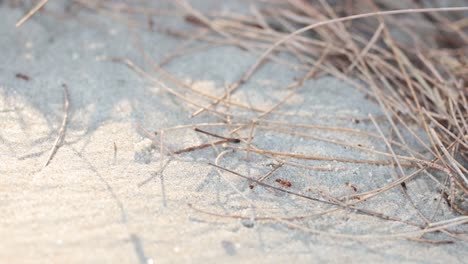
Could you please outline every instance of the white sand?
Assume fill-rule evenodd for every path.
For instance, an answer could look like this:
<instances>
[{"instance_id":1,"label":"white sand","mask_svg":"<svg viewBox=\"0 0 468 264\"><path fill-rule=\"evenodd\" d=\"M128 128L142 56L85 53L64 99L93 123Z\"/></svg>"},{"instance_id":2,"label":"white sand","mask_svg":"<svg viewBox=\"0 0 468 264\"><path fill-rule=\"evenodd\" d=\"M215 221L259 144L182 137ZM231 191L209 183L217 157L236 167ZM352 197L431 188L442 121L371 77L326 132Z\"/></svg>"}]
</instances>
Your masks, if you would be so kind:
<instances>
[{"instance_id":1,"label":"white sand","mask_svg":"<svg viewBox=\"0 0 468 264\"><path fill-rule=\"evenodd\" d=\"M290 228L278 222L251 222L205 215L188 208L188 203L212 212L251 216L250 204L229 186L234 185L255 204L257 215L300 215L317 213L329 207L256 187L252 192L244 180L225 173L226 182L208 163L214 160L216 153L211 149L181 155L176 158L161 157L158 146L152 145L134 125L139 123L151 132L176 125L220 121L205 114L192 120L188 117L194 111L159 87L150 85L122 64L99 60L105 56L130 58L140 65L146 65L135 47L128 28L110 20L81 10L76 18L58 20L50 13L37 15L18 30L13 26L23 13L18 9L10 9L4 3L0 8L0 192L0 263L159 263L201 262L218 263L235 262L260 263L309 262L328 263L465 263L468 252L466 242L435 246L395 239L351 240L317 235ZM373 130L370 124L353 124L352 118L379 114L378 107L364 98L362 94L338 80L328 77L306 83L281 111L302 115L281 120L344 126ZM223 93L223 86L237 80L257 57L233 47L224 46L185 56L169 64L166 69L182 79L192 81L201 90L219 95ZM346 168L339 172L310 172L311 179L336 196L353 193L344 183L351 182L361 190L370 190L393 180L389 167L343 164L331 162L315 162L310 164ZM418 230L404 225L344 211L293 223L324 232L347 234L383 234ZM272 105L288 93L281 89L301 74L278 64L267 64L235 95L237 100L265 108ZM255 144L283 151L355 158L377 159L382 157L359 153L321 142L267 133L255 140ZM384 195L368 202L364 207L407 220L417 221L418 217L396 187ZM255 177L266 173L270 168L269 163L255 154L248 163L243 153L230 153L221 161L222 165ZM159 61L182 41L162 34L137 31L145 49ZM42 169L55 139L63 116L62 83L66 83L70 91L70 118L64 142L48 166ZM430 212L437 194L429 179L421 177L409 183L408 187L418 205ZM207 142L212 139L188 130L165 134L165 142L173 150ZM306 191L311 185L293 170L279 170L278 175L293 182L294 191ZM343 140L384 150L383 142L368 139L342 136ZM177 18L165 18L155 22L170 25L178 25ZM30 82L16 78L17 72L31 76ZM451 216L445 204L440 217ZM61 10L55 4L49 3L46 10ZM158 174L162 158L165 165L163 175ZM198 0L194 5L207 8L207 3ZM221 9L228 5L210 3L216 8ZM319 132L323 137L333 134ZM118 150L114 156L114 142ZM220 133L228 131L211 129ZM273 178L267 182L275 185Z\"/></svg>"}]
</instances>

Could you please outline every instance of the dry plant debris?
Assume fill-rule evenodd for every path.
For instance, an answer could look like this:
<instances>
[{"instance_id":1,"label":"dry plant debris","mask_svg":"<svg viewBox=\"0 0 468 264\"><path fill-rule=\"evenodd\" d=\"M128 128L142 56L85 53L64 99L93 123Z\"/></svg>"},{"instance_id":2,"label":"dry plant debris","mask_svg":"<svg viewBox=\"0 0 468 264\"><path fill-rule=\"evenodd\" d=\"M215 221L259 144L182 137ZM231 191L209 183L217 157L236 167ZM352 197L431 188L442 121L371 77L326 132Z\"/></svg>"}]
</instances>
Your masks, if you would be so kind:
<instances>
[{"instance_id":1,"label":"dry plant debris","mask_svg":"<svg viewBox=\"0 0 468 264\"><path fill-rule=\"evenodd\" d=\"M304 0L264 1L256 3L248 14L204 12L195 9L183 0L176 0L177 13L195 28L189 31L160 27L151 19L155 16L174 15L173 11L153 9L143 1L131 5L117 1L91 1L77 0L73 3L132 27L163 32L187 40L158 63L135 41L137 47L146 60L168 82L163 82L127 58L114 58L110 61L124 64L151 83L179 99L193 110L191 116L195 118L203 114L211 116L216 122L184 125L163 129L155 136L140 126L148 137L161 146L161 152L175 156L212 147L219 157L209 163L223 176L224 172L247 180L251 189L258 185L271 190L283 192L309 201L327 204L330 208L319 213L289 217L268 216L225 215L212 212L190 205L195 211L220 217L243 218L259 221L275 221L305 232L343 238L402 238L428 243L449 243L455 240L467 240L466 233L453 227L468 224L466 200L468 193L467 165L468 161L468 26L466 14L468 7L437 8L426 6L426 1L412 1L407 9L396 9L394 1L359 0L355 1L335 1L333 6L326 0L308 1ZM328 75L334 76L366 94L367 98L380 106L383 116L353 119L355 123L365 122L373 125L377 133L349 127L339 127L282 121L288 114L280 111L281 106L293 97L306 81ZM256 55L260 58L235 82L226 87L224 94L218 96L196 89L165 70L164 66L176 58L219 45L232 45ZM314 196L304 194L286 177L276 178L279 187L266 183L271 175L277 175L286 170L319 171L346 170L347 164L363 164L369 166L386 166L395 177L389 184L367 191L348 182L347 186L353 190L348 196L336 197L317 184L308 189ZM305 74L285 88L289 93L276 104L266 109L230 99L256 72L267 60L287 66ZM416 231L379 235L354 235L333 233L310 229L299 221L316 216L329 214L342 210L416 227ZM378 160L317 155L313 153L280 152L272 146L257 146L255 139L267 133L311 139L383 157ZM422 212L409 194L407 183L421 175L439 191L441 200L445 197L448 206L459 214L443 220L432 220L441 206L437 206L431 215ZM417 221L404 219L380 213L378 208L364 209L363 204L377 196L383 196L394 188L399 188L414 208ZM277 163L270 172L256 179L219 165L233 151L244 154L247 161L254 156ZM221 139L203 144L173 151L163 142L162 135L168 135L174 130L191 130ZM370 138L380 140L386 151L377 150L363 145L317 135L314 131L324 131ZM329 161L341 165L336 167L312 165L306 161ZM432 239L424 237L430 233L444 233L444 238ZM236 191L254 206L252 201L231 184ZM205 42L205 46L190 47L193 42ZM391 130L391 135L383 133L383 125ZM208 128L216 129L218 134L207 132Z\"/></svg>"},{"instance_id":2,"label":"dry plant debris","mask_svg":"<svg viewBox=\"0 0 468 264\"><path fill-rule=\"evenodd\" d=\"M56 139L50 151L46 161L43 167L43 168L47 167L53 158L60 146L62 144L65 137L66 127L68 122L69 114L69 98L68 89L66 83L61 86L63 87L64 101L64 114L60 128Z\"/></svg>"}]
</instances>

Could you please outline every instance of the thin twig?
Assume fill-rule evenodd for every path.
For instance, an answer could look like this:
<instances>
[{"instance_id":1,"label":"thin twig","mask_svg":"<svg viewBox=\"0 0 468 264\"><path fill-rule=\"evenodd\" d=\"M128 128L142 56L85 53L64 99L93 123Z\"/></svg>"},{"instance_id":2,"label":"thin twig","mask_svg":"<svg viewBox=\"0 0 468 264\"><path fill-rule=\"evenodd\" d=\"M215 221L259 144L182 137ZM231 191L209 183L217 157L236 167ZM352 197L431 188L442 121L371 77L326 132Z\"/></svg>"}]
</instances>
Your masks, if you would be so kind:
<instances>
[{"instance_id":1,"label":"thin twig","mask_svg":"<svg viewBox=\"0 0 468 264\"><path fill-rule=\"evenodd\" d=\"M223 139L227 142L236 143L240 143L241 140L237 138L234 138L226 137L210 132L196 127L195 126L194 131L208 135L214 137L218 138Z\"/></svg>"},{"instance_id":2,"label":"thin twig","mask_svg":"<svg viewBox=\"0 0 468 264\"><path fill-rule=\"evenodd\" d=\"M220 141L216 141L199 145L194 146L178 150L173 152L175 154L179 154L183 153L190 152L197 150L203 149L214 145L218 145L228 143L232 141L226 140L218 140Z\"/></svg>"}]
</instances>

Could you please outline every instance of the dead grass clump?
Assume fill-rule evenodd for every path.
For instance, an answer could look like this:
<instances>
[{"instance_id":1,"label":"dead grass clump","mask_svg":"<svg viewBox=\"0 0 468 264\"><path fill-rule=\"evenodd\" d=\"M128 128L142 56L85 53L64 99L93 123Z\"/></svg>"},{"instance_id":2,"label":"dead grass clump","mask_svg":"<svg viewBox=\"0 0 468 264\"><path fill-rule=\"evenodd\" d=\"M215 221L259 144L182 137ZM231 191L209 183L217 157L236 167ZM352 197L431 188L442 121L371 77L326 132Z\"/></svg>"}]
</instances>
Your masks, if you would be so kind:
<instances>
[{"instance_id":1,"label":"dead grass clump","mask_svg":"<svg viewBox=\"0 0 468 264\"><path fill-rule=\"evenodd\" d=\"M208 28L243 48L248 43L254 43L259 47L265 45L269 48L241 79L240 83L246 82L266 58L271 58L277 51L286 52L295 57L303 66L311 69L300 82L320 74L331 74L350 83L368 94L370 99L377 101L392 128L397 143L406 144L407 139L402 136L403 130L410 133L432 158L415 162L419 165L446 172L452 190L447 194L454 209L460 213L467 214L466 208L458 207L459 202L467 197L468 185L466 164L468 160L468 108L467 99L468 91L467 80L468 58L467 50L466 17L462 11L448 15L442 11L455 11L457 8L426 8L422 2L413 3L410 9L395 10L393 1L338 1L332 6L326 1L291 0L266 3L260 10L252 8L252 14L243 16L235 14L201 14L192 9L184 1L178 1L188 12L186 20L195 25ZM394 144L386 142L401 177L405 177L401 164L402 160L416 157L410 151L407 158L397 157L393 151ZM411 123L417 123L424 131L424 139L411 128ZM361 80L365 85L359 83L354 80Z\"/></svg>"}]
</instances>

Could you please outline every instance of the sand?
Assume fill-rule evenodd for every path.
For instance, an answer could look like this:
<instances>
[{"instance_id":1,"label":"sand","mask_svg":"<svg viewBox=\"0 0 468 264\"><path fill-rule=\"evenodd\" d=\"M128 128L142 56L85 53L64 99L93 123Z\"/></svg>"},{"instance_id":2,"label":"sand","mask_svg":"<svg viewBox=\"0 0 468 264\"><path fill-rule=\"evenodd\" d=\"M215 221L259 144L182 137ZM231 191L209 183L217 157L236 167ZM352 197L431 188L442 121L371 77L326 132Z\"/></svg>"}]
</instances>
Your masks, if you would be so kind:
<instances>
[{"instance_id":1,"label":"sand","mask_svg":"<svg viewBox=\"0 0 468 264\"><path fill-rule=\"evenodd\" d=\"M151 69L136 48L132 34L140 36L142 46L158 62L183 40L160 33L128 27L89 11L79 10L66 19L59 17L62 5L50 2L45 13L38 14L19 29L13 26L25 11L0 4L0 77L0 238L0 263L229 263L233 262L258 263L359 263L464 263L468 256L467 243L461 241L448 245L432 245L399 239L349 239L320 235L289 227L278 221L250 221L207 215L192 209L189 205L220 214L252 215L252 203L258 215L292 216L317 213L331 207L256 186L252 191L245 180L228 173L219 174L207 162L215 162L216 152L209 148L172 157L159 151L159 146L142 133L137 123L151 132L177 125L187 125L221 120L205 113L195 118L189 118L196 109L174 97L160 86L149 83L122 64L104 60L111 57L129 58L146 69ZM287 121L342 126L372 130L372 124L352 122L356 118L366 118L368 114L381 115L377 106L357 90L332 77L322 77L305 83L280 111L295 114L279 118ZM219 46L175 59L164 68L204 92L222 95L225 86L237 80L258 56L231 46ZM330 171L310 171L305 175L336 196L354 192L344 183L351 182L361 190L373 189L393 181L389 167L331 162L312 162L311 164L334 168ZM342 234L386 234L419 230L400 224L342 210L331 214L292 223L318 231ZM288 93L284 87L301 74L285 66L269 62L235 96L235 100L263 108L273 105ZM266 132L253 141L259 146L275 146L276 150L356 158L379 159L383 158L308 139ZM383 196L369 201L364 207L407 220L416 220L415 212L396 187ZM274 162L253 154L248 161L243 152L227 153L219 164L253 177L267 173ZM438 195L429 178L420 177L407 184L416 203L429 213ZM164 142L173 150L208 142L213 138L186 130L165 133ZM63 82L69 87L70 113L64 140L48 166L44 167L59 130L63 117ZM292 181L294 190L306 193L311 183L291 170L278 170L277 176ZM219 3L215 1L194 1L194 7L221 10L244 8L246 3ZM341 136L343 140L384 150L384 142L361 137ZM156 25L187 27L179 17L166 17L155 20ZM156 72L149 71L156 79L174 87ZM438 217L453 216L445 205ZM29 76L29 80L16 77L18 73ZM331 136L330 132L318 132L322 136ZM267 182L275 185L274 177ZM227 130L210 129L221 133Z\"/></svg>"}]
</instances>

